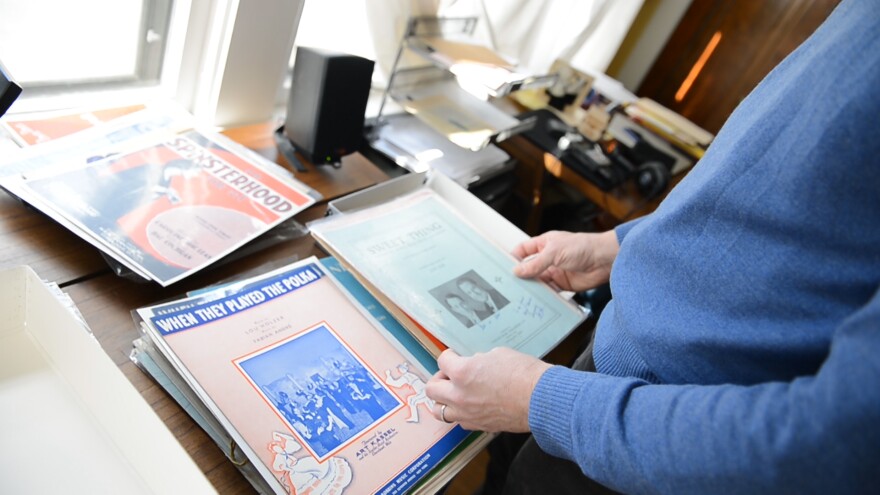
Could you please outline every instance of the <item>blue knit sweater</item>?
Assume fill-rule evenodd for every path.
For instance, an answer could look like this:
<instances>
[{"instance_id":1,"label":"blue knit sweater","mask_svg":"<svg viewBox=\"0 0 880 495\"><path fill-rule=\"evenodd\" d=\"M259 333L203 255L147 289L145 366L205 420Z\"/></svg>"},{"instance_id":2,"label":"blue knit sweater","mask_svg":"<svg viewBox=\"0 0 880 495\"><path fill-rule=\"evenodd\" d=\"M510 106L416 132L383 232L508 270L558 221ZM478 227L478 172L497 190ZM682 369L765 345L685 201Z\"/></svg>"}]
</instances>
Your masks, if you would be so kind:
<instances>
[{"instance_id":1,"label":"blue knit sweater","mask_svg":"<svg viewBox=\"0 0 880 495\"><path fill-rule=\"evenodd\" d=\"M813 35L765 78L728 120L703 159L650 216L617 228L621 248L611 274L612 298L597 327L594 354L598 374L553 367L540 379L531 399L529 424L539 445L551 454L576 461L587 476L625 493L829 493L876 492L880 460L880 94L880 1L845 0Z\"/></svg>"}]
</instances>

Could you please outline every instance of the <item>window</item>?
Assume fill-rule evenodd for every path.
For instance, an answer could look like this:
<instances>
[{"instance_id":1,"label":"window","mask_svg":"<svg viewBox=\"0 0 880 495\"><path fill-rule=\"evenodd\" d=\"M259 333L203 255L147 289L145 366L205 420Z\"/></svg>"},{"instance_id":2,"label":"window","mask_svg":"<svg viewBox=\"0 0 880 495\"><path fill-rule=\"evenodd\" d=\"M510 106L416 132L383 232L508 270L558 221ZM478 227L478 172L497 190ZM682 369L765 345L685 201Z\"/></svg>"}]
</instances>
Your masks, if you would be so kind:
<instances>
[{"instance_id":1,"label":"window","mask_svg":"<svg viewBox=\"0 0 880 495\"><path fill-rule=\"evenodd\" d=\"M22 98L32 100L75 92L154 86L160 84L169 40L173 0L116 1L112 0L82 0L74 2L59 0L0 0L3 15L0 19L0 58L18 83L27 89Z\"/></svg>"},{"instance_id":2,"label":"window","mask_svg":"<svg viewBox=\"0 0 880 495\"><path fill-rule=\"evenodd\" d=\"M19 82L35 90L51 91L57 87L139 81L149 82L157 80L161 67L161 55L164 51L171 2L167 0L147 0L140 2L121 2L110 0L84 0L73 2L42 0L5 0L3 4L3 20L0 24L0 46L5 47L2 54L5 65L13 71Z\"/></svg>"},{"instance_id":3,"label":"window","mask_svg":"<svg viewBox=\"0 0 880 495\"><path fill-rule=\"evenodd\" d=\"M24 91L10 111L19 112L86 106L105 106L157 98L174 98L204 122L222 126L252 123L270 116L292 46L304 0L0 0L0 59Z\"/></svg>"}]
</instances>

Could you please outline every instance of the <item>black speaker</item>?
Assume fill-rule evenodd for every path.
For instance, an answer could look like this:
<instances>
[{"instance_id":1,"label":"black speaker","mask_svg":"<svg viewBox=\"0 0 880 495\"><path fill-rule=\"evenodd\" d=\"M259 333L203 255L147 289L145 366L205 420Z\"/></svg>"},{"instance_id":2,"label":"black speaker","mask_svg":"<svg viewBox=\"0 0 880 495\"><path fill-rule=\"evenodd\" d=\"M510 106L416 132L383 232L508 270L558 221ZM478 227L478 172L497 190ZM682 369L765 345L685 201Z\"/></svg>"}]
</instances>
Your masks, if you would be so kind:
<instances>
[{"instance_id":1,"label":"black speaker","mask_svg":"<svg viewBox=\"0 0 880 495\"><path fill-rule=\"evenodd\" d=\"M12 104L21 93L22 89L7 73L2 63L0 63L0 116L3 116Z\"/></svg>"},{"instance_id":2,"label":"black speaker","mask_svg":"<svg viewBox=\"0 0 880 495\"><path fill-rule=\"evenodd\" d=\"M284 129L284 133L300 153L314 164L336 163L344 156L358 150L363 142L364 116L369 93L374 62L358 56L309 47L298 47L296 55Z\"/></svg>"},{"instance_id":3,"label":"black speaker","mask_svg":"<svg viewBox=\"0 0 880 495\"><path fill-rule=\"evenodd\" d=\"M669 184L671 179L671 173L668 167L663 163L656 161L649 161L640 165L636 172L635 178L636 186L640 193L647 201L655 198L665 191Z\"/></svg>"}]
</instances>

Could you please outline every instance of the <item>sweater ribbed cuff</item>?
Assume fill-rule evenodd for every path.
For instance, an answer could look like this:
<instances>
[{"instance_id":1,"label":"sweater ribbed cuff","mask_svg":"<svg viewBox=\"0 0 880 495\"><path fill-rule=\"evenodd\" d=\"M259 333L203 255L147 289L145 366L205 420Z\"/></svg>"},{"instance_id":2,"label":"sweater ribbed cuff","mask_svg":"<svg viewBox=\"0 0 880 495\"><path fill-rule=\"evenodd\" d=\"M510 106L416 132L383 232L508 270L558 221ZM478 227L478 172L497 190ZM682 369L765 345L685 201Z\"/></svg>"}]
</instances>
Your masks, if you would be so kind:
<instances>
[{"instance_id":1,"label":"sweater ribbed cuff","mask_svg":"<svg viewBox=\"0 0 880 495\"><path fill-rule=\"evenodd\" d=\"M582 372L575 371L561 366L554 366L546 371L539 380L531 396L529 414L529 425L533 435L539 446L549 454L573 460L573 449L572 414L579 409L575 406L580 390L583 385Z\"/></svg>"}]
</instances>

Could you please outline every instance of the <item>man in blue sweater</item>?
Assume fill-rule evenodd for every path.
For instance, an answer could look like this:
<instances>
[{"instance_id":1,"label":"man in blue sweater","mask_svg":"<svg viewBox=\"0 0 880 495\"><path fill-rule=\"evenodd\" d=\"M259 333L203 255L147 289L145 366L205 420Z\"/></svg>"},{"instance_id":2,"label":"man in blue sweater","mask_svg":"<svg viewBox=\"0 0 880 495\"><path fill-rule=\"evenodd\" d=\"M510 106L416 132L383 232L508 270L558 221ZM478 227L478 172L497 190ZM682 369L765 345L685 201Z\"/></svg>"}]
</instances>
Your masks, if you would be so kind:
<instances>
[{"instance_id":1,"label":"man in blue sweater","mask_svg":"<svg viewBox=\"0 0 880 495\"><path fill-rule=\"evenodd\" d=\"M599 320L591 347L572 369L550 365L506 348L466 358L447 350L439 359L440 372L428 383L428 395L438 403L435 414L474 430L532 433L513 463L505 490L538 493L590 493L591 480L618 491L630 493L877 493L876 476L880 469L880 10L877 0L844 0L823 25L779 66L738 106L704 157L653 214L602 234L550 232L523 243L513 253L524 260L516 269L517 275L551 280L565 289L582 290L610 280L613 298Z\"/></svg>"}]
</instances>

